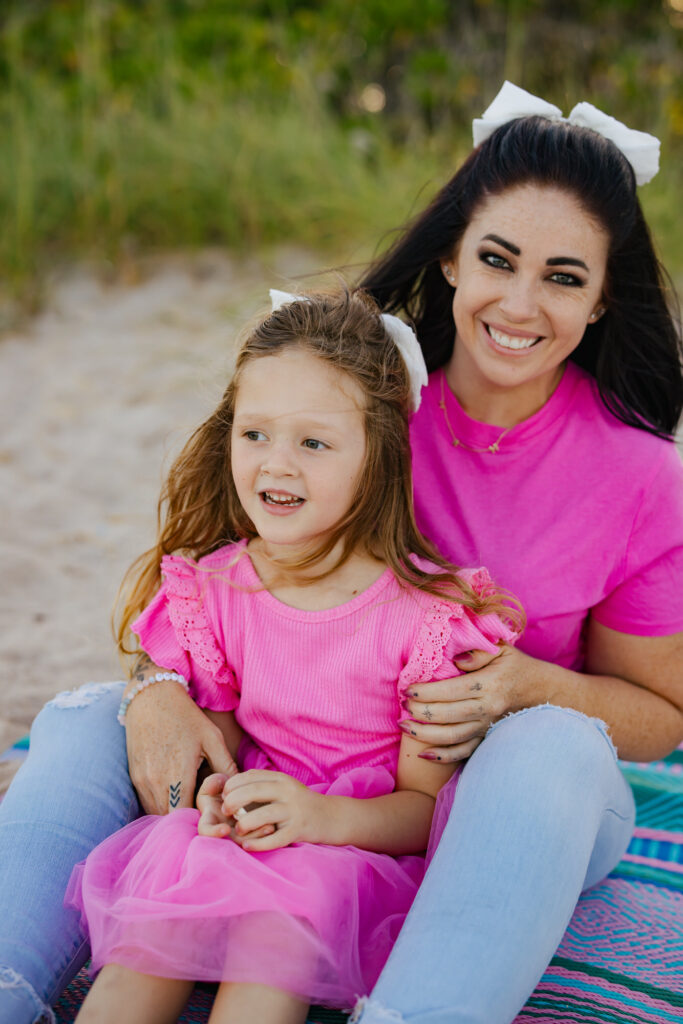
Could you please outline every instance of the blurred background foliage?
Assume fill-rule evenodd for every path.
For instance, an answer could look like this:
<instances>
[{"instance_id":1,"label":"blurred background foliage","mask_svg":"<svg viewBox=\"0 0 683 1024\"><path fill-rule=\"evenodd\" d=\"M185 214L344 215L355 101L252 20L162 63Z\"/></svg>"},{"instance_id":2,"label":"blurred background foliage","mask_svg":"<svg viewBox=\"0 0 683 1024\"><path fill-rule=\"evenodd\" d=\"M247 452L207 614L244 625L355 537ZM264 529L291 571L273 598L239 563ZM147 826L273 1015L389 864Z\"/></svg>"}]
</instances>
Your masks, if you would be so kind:
<instances>
[{"instance_id":1,"label":"blurred background foliage","mask_svg":"<svg viewBox=\"0 0 683 1024\"><path fill-rule=\"evenodd\" d=\"M313 247L345 261L366 259L386 234L427 201L470 148L470 119L482 112L506 77L567 110L585 98L627 123L662 138L662 172L641 194L665 262L679 276L683 271L680 198L683 181L683 0L458 0L4 0L0 9L0 288L29 304L37 299L46 270L66 260L92 258L116 265L133 254L216 244L244 250L285 241Z\"/></svg>"}]
</instances>

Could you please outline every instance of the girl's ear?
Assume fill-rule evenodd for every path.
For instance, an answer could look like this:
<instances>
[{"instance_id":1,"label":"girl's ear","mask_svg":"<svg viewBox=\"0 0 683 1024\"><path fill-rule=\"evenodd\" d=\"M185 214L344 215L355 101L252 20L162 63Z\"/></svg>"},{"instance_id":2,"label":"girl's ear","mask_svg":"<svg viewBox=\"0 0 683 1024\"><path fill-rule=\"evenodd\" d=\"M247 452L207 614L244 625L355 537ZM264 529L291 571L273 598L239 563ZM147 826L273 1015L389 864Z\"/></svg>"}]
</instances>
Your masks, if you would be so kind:
<instances>
[{"instance_id":1,"label":"girl's ear","mask_svg":"<svg viewBox=\"0 0 683 1024\"><path fill-rule=\"evenodd\" d=\"M443 274L449 285L451 285L454 289L457 285L457 279L453 262L451 261L441 261L441 269Z\"/></svg>"},{"instance_id":2,"label":"girl's ear","mask_svg":"<svg viewBox=\"0 0 683 1024\"><path fill-rule=\"evenodd\" d=\"M595 323L606 311L606 307L603 305L598 305L589 316L589 323Z\"/></svg>"}]
</instances>

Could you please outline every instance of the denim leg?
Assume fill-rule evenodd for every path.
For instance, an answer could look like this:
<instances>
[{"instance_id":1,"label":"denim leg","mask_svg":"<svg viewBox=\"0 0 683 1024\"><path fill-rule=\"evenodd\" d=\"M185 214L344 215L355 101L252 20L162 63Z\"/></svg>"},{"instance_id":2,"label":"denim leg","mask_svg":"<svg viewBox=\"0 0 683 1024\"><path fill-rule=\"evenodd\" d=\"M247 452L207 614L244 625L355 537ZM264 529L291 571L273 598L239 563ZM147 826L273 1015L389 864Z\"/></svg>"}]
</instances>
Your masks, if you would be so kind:
<instances>
[{"instance_id":1,"label":"denim leg","mask_svg":"<svg viewBox=\"0 0 683 1024\"><path fill-rule=\"evenodd\" d=\"M89 685L75 691L59 695L40 712L32 727L29 753L0 806L0 1024L29 1024L42 1018L53 1019L49 1006L86 960L89 952L76 912L63 907L64 892L74 864L83 859L97 843L139 815L138 803L128 773L124 731L115 717L125 683Z\"/></svg>"},{"instance_id":2,"label":"denim leg","mask_svg":"<svg viewBox=\"0 0 683 1024\"><path fill-rule=\"evenodd\" d=\"M470 759L460 779L446 829L399 938L371 997L358 1003L354 1019L366 1024L510 1024L534 989L561 940L582 890L601 880L621 859L632 833L635 811L631 792L620 771L603 724L571 710L545 705L514 714L497 723Z\"/></svg>"}]
</instances>

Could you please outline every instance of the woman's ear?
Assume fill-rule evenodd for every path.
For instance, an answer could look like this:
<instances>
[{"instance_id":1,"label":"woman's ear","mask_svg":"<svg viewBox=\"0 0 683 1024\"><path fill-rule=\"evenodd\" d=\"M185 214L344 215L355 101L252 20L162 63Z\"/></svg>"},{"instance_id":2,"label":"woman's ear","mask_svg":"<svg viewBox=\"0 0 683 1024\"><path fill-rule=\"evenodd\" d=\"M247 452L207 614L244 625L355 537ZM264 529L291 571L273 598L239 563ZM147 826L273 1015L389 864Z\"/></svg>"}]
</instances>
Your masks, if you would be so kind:
<instances>
[{"instance_id":1,"label":"woman's ear","mask_svg":"<svg viewBox=\"0 0 683 1024\"><path fill-rule=\"evenodd\" d=\"M589 316L589 323L595 323L606 311L606 307L603 305L598 305Z\"/></svg>"},{"instance_id":2,"label":"woman's ear","mask_svg":"<svg viewBox=\"0 0 683 1024\"><path fill-rule=\"evenodd\" d=\"M452 261L441 261L441 269L443 274L449 285L451 285L454 289L457 285L457 280L454 265Z\"/></svg>"}]
</instances>

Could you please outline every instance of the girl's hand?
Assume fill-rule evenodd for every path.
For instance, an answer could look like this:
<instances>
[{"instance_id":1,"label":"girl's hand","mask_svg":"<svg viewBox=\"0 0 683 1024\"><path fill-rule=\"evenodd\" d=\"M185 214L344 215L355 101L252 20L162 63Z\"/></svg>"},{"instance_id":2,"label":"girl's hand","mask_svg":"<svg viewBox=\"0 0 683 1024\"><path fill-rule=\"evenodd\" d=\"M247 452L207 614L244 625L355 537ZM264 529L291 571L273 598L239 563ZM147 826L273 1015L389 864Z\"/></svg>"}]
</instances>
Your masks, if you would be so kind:
<instances>
[{"instance_id":1,"label":"girl's hand","mask_svg":"<svg viewBox=\"0 0 683 1024\"><path fill-rule=\"evenodd\" d=\"M207 761L212 771L229 776L238 771L229 753L220 729L210 721L178 684L172 681L157 682L138 693L125 712L126 736L130 774L144 811L149 814L165 814L176 807L193 807L197 772L203 761Z\"/></svg>"},{"instance_id":2,"label":"girl's hand","mask_svg":"<svg viewBox=\"0 0 683 1024\"><path fill-rule=\"evenodd\" d=\"M446 762L458 761L469 757L483 739L490 725L509 712L527 706L522 695L523 690L528 691L526 684L537 661L510 646L502 645L496 654L475 651L455 659L456 666L466 674L461 676L412 686L407 707L414 721L403 722L401 728L421 742L432 745L418 755Z\"/></svg>"},{"instance_id":3,"label":"girl's hand","mask_svg":"<svg viewBox=\"0 0 683 1024\"><path fill-rule=\"evenodd\" d=\"M232 832L233 838L241 843L245 850L256 851L270 850L287 846L295 842L323 842L325 797L311 790L290 776L283 773L263 770L250 770L230 777L223 787L222 813L225 817L236 819L236 824ZM265 829L270 829L271 834L265 835ZM250 809L255 804L260 806Z\"/></svg>"},{"instance_id":4,"label":"girl's hand","mask_svg":"<svg viewBox=\"0 0 683 1024\"><path fill-rule=\"evenodd\" d=\"M206 778L197 793L196 806L200 813L200 818L198 824L198 831L200 835L222 838L230 835L231 829L235 822L234 818L225 815L222 808L222 800L223 788L227 780L227 776L221 773L214 773Z\"/></svg>"},{"instance_id":5,"label":"girl's hand","mask_svg":"<svg viewBox=\"0 0 683 1024\"><path fill-rule=\"evenodd\" d=\"M198 824L198 834L206 836L221 838L231 837L239 845L243 844L242 837L236 834L235 827L237 823L235 816L225 814L223 807L223 793L228 777L221 773L215 773L205 779L197 794L196 803L197 808L200 812L200 818ZM248 834L253 839L272 834L275 830L273 825L269 824Z\"/></svg>"}]
</instances>

